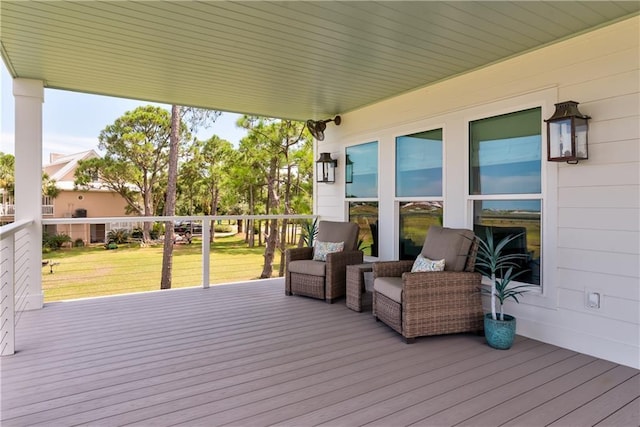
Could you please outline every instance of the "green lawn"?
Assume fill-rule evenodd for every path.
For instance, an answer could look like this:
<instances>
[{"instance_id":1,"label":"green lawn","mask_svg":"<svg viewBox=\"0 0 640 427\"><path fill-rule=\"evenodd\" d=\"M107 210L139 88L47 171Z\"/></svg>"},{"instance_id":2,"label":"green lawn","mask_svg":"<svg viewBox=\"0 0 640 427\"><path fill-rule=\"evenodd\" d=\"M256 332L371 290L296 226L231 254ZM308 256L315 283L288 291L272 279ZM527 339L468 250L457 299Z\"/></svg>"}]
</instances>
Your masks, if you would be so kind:
<instances>
[{"instance_id":1,"label":"green lawn","mask_svg":"<svg viewBox=\"0 0 640 427\"><path fill-rule=\"evenodd\" d=\"M43 289L46 302L68 299L90 297L155 290L159 290L162 262L162 245L144 247L134 244L120 246L114 250L105 250L103 246L96 247L64 249L43 254L43 261L60 264L52 266L54 273L50 273L51 267L45 265L42 270ZM212 284L247 280L258 278L262 272L264 247L248 248L241 237L237 236L218 237L212 246L210 258L210 280ZM201 241L195 238L192 245L174 245L173 273L172 288L201 286ZM278 274L280 257L277 250L273 268L274 275Z\"/></svg>"}]
</instances>

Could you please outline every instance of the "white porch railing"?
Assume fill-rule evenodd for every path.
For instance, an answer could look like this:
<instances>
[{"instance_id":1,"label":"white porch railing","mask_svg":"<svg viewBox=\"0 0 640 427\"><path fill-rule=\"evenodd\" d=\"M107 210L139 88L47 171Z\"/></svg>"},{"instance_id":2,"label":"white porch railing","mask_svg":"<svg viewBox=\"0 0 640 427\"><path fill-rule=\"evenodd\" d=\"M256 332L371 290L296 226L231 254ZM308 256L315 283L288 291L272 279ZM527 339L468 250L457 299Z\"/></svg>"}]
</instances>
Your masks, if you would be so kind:
<instances>
[{"instance_id":1,"label":"white porch railing","mask_svg":"<svg viewBox=\"0 0 640 427\"><path fill-rule=\"evenodd\" d=\"M29 275L41 275L42 271L29 272L26 261L30 257L37 257L42 261L42 253L30 254L21 248L26 248L31 239L42 240L42 235L32 235L24 229L34 221L20 221L0 228L0 243L2 247L2 323L0 331L2 335L2 346L0 355L7 355L15 353L15 327L22 307L15 307L15 301L24 300L22 293L28 288L25 283ZM111 228L111 224L118 226L125 224L140 224L144 222L191 221L197 221L202 223L202 240L200 278L200 282L204 288L208 288L210 284L210 258L211 247L209 243L211 234L210 225L212 221L249 220L263 221L272 219L303 220L314 219L314 215L233 215L229 216L183 216L165 217L161 216L147 217L68 218L42 218L42 225L83 225L88 228L92 224L110 225L104 227L105 233Z\"/></svg>"},{"instance_id":2,"label":"white porch railing","mask_svg":"<svg viewBox=\"0 0 640 427\"><path fill-rule=\"evenodd\" d=\"M25 229L32 224L34 220L23 220L1 227L0 250L1 255L0 266L0 356L15 354L15 327L19 319L19 315L25 307L16 307L16 301L26 301L28 289L27 280L29 276L27 268L29 257L34 255L29 253L27 242L30 237Z\"/></svg>"},{"instance_id":3,"label":"white porch railing","mask_svg":"<svg viewBox=\"0 0 640 427\"><path fill-rule=\"evenodd\" d=\"M0 204L0 217L5 216L10 217L15 216L15 204ZM42 216L52 216L54 213L54 205L42 205Z\"/></svg>"}]
</instances>

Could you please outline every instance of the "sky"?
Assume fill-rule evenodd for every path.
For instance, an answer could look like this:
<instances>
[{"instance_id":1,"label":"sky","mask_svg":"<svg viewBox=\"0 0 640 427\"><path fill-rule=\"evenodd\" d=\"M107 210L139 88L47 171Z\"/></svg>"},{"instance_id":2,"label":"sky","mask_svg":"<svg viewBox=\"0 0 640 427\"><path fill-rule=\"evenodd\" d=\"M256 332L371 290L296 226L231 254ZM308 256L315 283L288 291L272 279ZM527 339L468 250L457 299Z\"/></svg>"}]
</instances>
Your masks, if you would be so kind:
<instances>
[{"instance_id":1,"label":"sky","mask_svg":"<svg viewBox=\"0 0 640 427\"><path fill-rule=\"evenodd\" d=\"M92 149L98 150L98 136L101 130L128 111L132 110L139 106L151 104L161 106L170 111L171 106L141 101L50 89L45 89L43 109L43 164L49 163L49 153L72 154ZM3 62L2 63L0 85L1 96L0 131L0 152L14 154L14 129L15 125L14 98L12 94L12 79ZM232 143L237 146L241 138L246 135L246 131L235 126L235 122L240 115L233 113L223 113L210 128L198 131L198 139L208 139L214 134Z\"/></svg>"}]
</instances>

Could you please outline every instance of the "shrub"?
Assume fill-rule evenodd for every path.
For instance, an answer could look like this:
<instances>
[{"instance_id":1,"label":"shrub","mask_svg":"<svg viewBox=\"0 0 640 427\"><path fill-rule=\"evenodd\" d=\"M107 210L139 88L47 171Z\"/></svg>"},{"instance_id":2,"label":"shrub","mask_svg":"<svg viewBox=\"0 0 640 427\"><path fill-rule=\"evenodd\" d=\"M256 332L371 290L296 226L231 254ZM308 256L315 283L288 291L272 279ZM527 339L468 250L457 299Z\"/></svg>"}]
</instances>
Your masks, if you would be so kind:
<instances>
[{"instance_id":1,"label":"shrub","mask_svg":"<svg viewBox=\"0 0 640 427\"><path fill-rule=\"evenodd\" d=\"M214 228L215 232L225 233L232 232L233 230L232 226L228 224L216 224Z\"/></svg>"},{"instance_id":2,"label":"shrub","mask_svg":"<svg viewBox=\"0 0 640 427\"><path fill-rule=\"evenodd\" d=\"M130 235L129 231L125 229L115 229L107 232L107 237L108 243L122 244L128 242Z\"/></svg>"},{"instance_id":3,"label":"shrub","mask_svg":"<svg viewBox=\"0 0 640 427\"><path fill-rule=\"evenodd\" d=\"M77 238L74 242L74 247L84 247L84 243L83 239L79 238Z\"/></svg>"},{"instance_id":4,"label":"shrub","mask_svg":"<svg viewBox=\"0 0 640 427\"><path fill-rule=\"evenodd\" d=\"M64 233L58 234L53 234L53 235L45 233L43 236L43 248L53 250L57 250L61 248L65 243L71 242L71 237Z\"/></svg>"}]
</instances>

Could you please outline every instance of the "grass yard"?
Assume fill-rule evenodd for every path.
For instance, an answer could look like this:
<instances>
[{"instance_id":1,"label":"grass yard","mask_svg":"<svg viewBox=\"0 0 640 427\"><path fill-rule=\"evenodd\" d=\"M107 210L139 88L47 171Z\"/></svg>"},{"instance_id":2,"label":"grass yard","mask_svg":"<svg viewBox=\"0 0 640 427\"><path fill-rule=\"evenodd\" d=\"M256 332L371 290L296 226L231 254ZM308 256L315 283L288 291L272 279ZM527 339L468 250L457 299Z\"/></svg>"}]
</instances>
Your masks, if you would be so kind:
<instances>
[{"instance_id":1,"label":"grass yard","mask_svg":"<svg viewBox=\"0 0 640 427\"><path fill-rule=\"evenodd\" d=\"M105 250L103 246L96 247L64 249L43 254L43 260L55 264L43 266L42 279L45 302L69 299L101 296L125 293L159 290L162 265L162 245L144 247L134 244L120 246L114 250ZM262 272L264 247L248 248L241 235L225 237L218 237L212 246L210 258L210 284L240 281L258 278ZM195 238L191 245L174 245L172 288L201 286L201 241ZM273 267L274 274L277 275L280 261L277 251Z\"/></svg>"}]
</instances>

